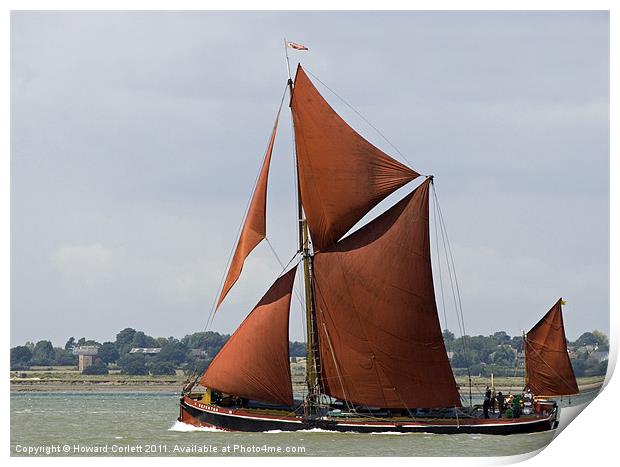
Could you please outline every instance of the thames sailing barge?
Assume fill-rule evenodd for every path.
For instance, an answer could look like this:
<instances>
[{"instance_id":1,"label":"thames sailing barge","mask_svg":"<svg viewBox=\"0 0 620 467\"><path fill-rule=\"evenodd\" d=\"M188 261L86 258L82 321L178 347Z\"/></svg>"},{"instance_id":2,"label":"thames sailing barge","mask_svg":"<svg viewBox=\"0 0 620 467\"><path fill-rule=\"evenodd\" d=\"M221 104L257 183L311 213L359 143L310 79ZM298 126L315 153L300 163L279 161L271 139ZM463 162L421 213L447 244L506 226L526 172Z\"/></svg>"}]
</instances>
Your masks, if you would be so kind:
<instances>
[{"instance_id":1,"label":"thames sailing barge","mask_svg":"<svg viewBox=\"0 0 620 467\"><path fill-rule=\"evenodd\" d=\"M180 402L180 421L194 425L249 432L276 430L291 431L315 428L334 431L464 433L498 434L527 433L552 429L557 421L557 406L542 404L537 412L518 418L483 418L480 408L463 407L444 344L435 299L431 262L429 230L429 195L434 178L427 176L411 193L367 224L343 238L346 233L377 204L399 188L421 176L417 172L389 156L359 135L330 107L299 64L295 78L287 82L294 128L298 194L299 250L295 258L302 263L307 331L306 388L303 398L294 400L289 359L289 310L297 266L283 272L227 342L205 372L185 387ZM217 304L221 303L240 275L246 257L266 236L266 196L269 167L280 113L281 103L249 207ZM206 390L201 393L192 392L197 382Z\"/></svg>"}]
</instances>

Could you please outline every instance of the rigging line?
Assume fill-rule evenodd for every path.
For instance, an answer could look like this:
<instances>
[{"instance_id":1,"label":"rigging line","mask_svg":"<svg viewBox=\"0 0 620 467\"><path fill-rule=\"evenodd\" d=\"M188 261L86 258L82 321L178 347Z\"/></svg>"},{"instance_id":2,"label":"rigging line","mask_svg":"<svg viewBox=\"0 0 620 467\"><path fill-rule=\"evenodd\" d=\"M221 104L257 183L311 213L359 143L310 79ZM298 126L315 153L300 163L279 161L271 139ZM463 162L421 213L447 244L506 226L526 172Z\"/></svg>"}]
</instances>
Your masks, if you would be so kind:
<instances>
[{"instance_id":1,"label":"rigging line","mask_svg":"<svg viewBox=\"0 0 620 467\"><path fill-rule=\"evenodd\" d=\"M279 256L275 250L272 244L267 236L266 235L265 239L276 259L282 269L286 269ZM294 293L301 304L302 303L303 303L297 289L296 291L294 287L293 288ZM299 254L299 252L296 252L295 255Z\"/></svg>"},{"instance_id":2,"label":"rigging line","mask_svg":"<svg viewBox=\"0 0 620 467\"><path fill-rule=\"evenodd\" d=\"M265 239L281 268L284 270L286 269L279 256L275 250L272 244L267 236L266 235ZM294 287L293 288L294 293L298 300L302 303L301 297L300 296L297 289L296 291ZM300 252L296 252L293 258L298 254ZM289 263L290 265L290 260Z\"/></svg>"},{"instance_id":3,"label":"rigging line","mask_svg":"<svg viewBox=\"0 0 620 467\"><path fill-rule=\"evenodd\" d=\"M461 297L458 279L456 274L456 270L454 262L454 257L452 251L450 242L447 230L441 209L438 200L437 196L435 191L435 197L437 200L437 204L439 216L444 229L448 246L454 277L457 293L459 307L464 332L465 328L464 316L462 306Z\"/></svg>"},{"instance_id":4,"label":"rigging line","mask_svg":"<svg viewBox=\"0 0 620 467\"><path fill-rule=\"evenodd\" d=\"M449 330L448 324L447 313L447 307L446 307L444 290L441 263L442 262L439 247L438 221L437 216L437 204L435 201L433 204L433 219L435 238L435 242L437 255L438 273L439 278L441 295L442 303L442 308L444 319L445 329ZM461 400L465 401L465 397L459 392L459 396ZM435 191L434 183L433 185L433 191ZM469 373L469 362L468 364L468 375ZM468 376L471 378L471 375ZM458 326L460 327L460 323ZM457 319L458 321L458 314Z\"/></svg>"},{"instance_id":5,"label":"rigging line","mask_svg":"<svg viewBox=\"0 0 620 467\"><path fill-rule=\"evenodd\" d=\"M444 250L444 254L445 258L450 281L450 283L458 325L462 338L463 350L466 351L465 342L465 330L460 318L458 311L458 307L454 282L452 274L453 274L448 257L448 249L446 235L443 223L441 223L441 217L439 217L440 223L440 231L442 239ZM435 205L438 209L439 206L438 199L436 195L436 191L433 183L433 194L435 201Z\"/></svg>"},{"instance_id":6,"label":"rigging line","mask_svg":"<svg viewBox=\"0 0 620 467\"><path fill-rule=\"evenodd\" d=\"M265 239L281 268L284 268L284 266L279 256L275 250L272 244L267 236L265 236Z\"/></svg>"},{"instance_id":7,"label":"rigging line","mask_svg":"<svg viewBox=\"0 0 620 467\"><path fill-rule=\"evenodd\" d=\"M413 167L413 165L407 158L386 136L356 109L326 84L311 71L306 68L305 70L328 90L333 94L370 126L374 130L405 160L410 167Z\"/></svg>"},{"instance_id":8,"label":"rigging line","mask_svg":"<svg viewBox=\"0 0 620 467\"><path fill-rule=\"evenodd\" d=\"M452 273L454 277L454 281L456 288L456 297L458 301L458 305L457 312L460 317L463 335L466 336L466 331L463 311L462 306L460 290L454 262L454 258L452 252L450 241L448 235L447 230L437 195L434 189L434 195L436 202L441 226L442 230L445 234L445 240L447 244L447 249L449 253L450 258L450 262L448 265L449 269L451 265Z\"/></svg>"},{"instance_id":9,"label":"rigging line","mask_svg":"<svg viewBox=\"0 0 620 467\"><path fill-rule=\"evenodd\" d=\"M438 272L440 287L442 303L442 307L444 319L445 329L448 330L448 325L446 309L443 284L441 265L441 257L439 249L439 245L438 228L437 223L438 223L436 211L436 206L433 202L433 221L435 236L435 242L437 254Z\"/></svg>"},{"instance_id":10,"label":"rigging line","mask_svg":"<svg viewBox=\"0 0 620 467\"><path fill-rule=\"evenodd\" d=\"M471 391L472 387L471 370L468 355L469 344L465 329L464 318L462 311L462 306L459 308L461 301L453 258L446 227L444 221L434 183L432 185L433 190L434 204L439 218L440 230L443 242L444 250L450 281L451 288L457 317L457 321L461 335L462 345L467 366L467 371L469 383L470 395L470 405L472 404ZM448 252L452 259L451 263L448 259ZM456 296L454 287L456 282ZM458 296L458 305L457 304L457 294Z\"/></svg>"},{"instance_id":11,"label":"rigging line","mask_svg":"<svg viewBox=\"0 0 620 467\"><path fill-rule=\"evenodd\" d=\"M401 396L399 391L397 390L394 391L398 397L400 401L403 405L405 409L411 418L415 421L416 419L414 414L407 405L406 403Z\"/></svg>"},{"instance_id":12,"label":"rigging line","mask_svg":"<svg viewBox=\"0 0 620 467\"><path fill-rule=\"evenodd\" d=\"M296 252L291 258L288 263L284 266L278 276L279 279L285 272L288 268L293 262L298 255L300 253ZM295 264L295 266L297 266L301 260L300 258Z\"/></svg>"},{"instance_id":13,"label":"rigging line","mask_svg":"<svg viewBox=\"0 0 620 467\"><path fill-rule=\"evenodd\" d=\"M454 306L455 313L457 318L457 325L460 333L463 339L465 333L460 317L458 313L458 308L452 273L448 257L448 250L446 242L445 233L440 223L440 231L442 239L445 260L448 273Z\"/></svg>"},{"instance_id":14,"label":"rigging line","mask_svg":"<svg viewBox=\"0 0 620 467\"><path fill-rule=\"evenodd\" d=\"M450 256L450 261L455 284L458 302L458 314L460 314L460 319L463 332L464 345L465 343L470 350L469 339L466 332L464 316L462 305L459 283L458 281L454 259L448 234L440 204L435 190L434 189L434 194L437 204L438 213L442 227L442 231L445 232L445 236ZM471 378L470 369L468 365L468 372L470 380L470 388L471 386Z\"/></svg>"},{"instance_id":15,"label":"rigging line","mask_svg":"<svg viewBox=\"0 0 620 467\"><path fill-rule=\"evenodd\" d=\"M214 319L216 310L216 304L224 284L225 279L229 268L242 230L244 225L251 201L253 197L260 175L263 163L261 162L258 172L255 178L251 192L246 204L243 217L242 217L241 222L237 231L236 240L229 254L226 267L223 271L219 286L215 295L206 324L203 328L203 332L210 328ZM284 90L278 109L275 125L277 125L278 120L288 87L288 83ZM269 141L265 150L265 155L269 146Z\"/></svg>"},{"instance_id":16,"label":"rigging line","mask_svg":"<svg viewBox=\"0 0 620 467\"><path fill-rule=\"evenodd\" d=\"M283 275L298 255L297 251L285 266L283 266L281 270L278 274L276 280L283 276ZM295 262L295 267L298 265L301 260L298 260L296 264ZM208 324L212 324L212 321L211 323Z\"/></svg>"},{"instance_id":17,"label":"rigging line","mask_svg":"<svg viewBox=\"0 0 620 467\"><path fill-rule=\"evenodd\" d=\"M276 280L283 276L283 275L285 272L293 262L298 255L297 251L285 266L284 265L282 269L278 274ZM298 260L296 264L295 262L295 267L297 267L297 266L301 260Z\"/></svg>"}]
</instances>

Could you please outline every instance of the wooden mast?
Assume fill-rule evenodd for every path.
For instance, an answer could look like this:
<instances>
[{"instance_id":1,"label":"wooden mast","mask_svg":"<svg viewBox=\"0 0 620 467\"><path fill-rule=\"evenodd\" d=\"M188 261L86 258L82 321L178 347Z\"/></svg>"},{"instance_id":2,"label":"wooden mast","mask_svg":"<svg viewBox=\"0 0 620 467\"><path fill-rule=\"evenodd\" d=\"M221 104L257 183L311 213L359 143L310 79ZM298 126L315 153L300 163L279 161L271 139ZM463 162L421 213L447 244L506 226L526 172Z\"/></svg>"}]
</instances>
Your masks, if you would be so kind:
<instances>
[{"instance_id":1,"label":"wooden mast","mask_svg":"<svg viewBox=\"0 0 620 467\"><path fill-rule=\"evenodd\" d=\"M315 364L316 346L316 338L314 313L313 306L311 268L311 254L309 246L309 237L307 224L302 206L298 163L294 153L296 171L297 197L298 239L298 246L303 258L304 287L307 342L306 359L306 381L308 393L305 405L305 410L306 414L310 414L312 410L311 408L317 400L317 373ZM289 57L288 56L288 45L286 39L284 39L284 44L288 75L288 83L290 95L290 108L292 105L294 86L291 74ZM295 133L293 130L293 138L295 138ZM293 151L295 151L295 145L293 145Z\"/></svg>"}]
</instances>

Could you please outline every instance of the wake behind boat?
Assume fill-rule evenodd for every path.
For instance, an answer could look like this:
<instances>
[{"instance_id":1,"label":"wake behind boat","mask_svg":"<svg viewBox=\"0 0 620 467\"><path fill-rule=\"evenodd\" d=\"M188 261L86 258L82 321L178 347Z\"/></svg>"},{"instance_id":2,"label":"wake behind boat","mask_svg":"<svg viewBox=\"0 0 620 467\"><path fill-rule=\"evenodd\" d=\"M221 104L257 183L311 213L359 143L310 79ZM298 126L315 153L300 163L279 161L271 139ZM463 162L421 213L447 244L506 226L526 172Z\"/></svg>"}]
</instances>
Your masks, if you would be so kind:
<instances>
[{"instance_id":1,"label":"wake behind boat","mask_svg":"<svg viewBox=\"0 0 620 467\"><path fill-rule=\"evenodd\" d=\"M205 373L188 382L181 395L179 421L233 431L297 431L317 428L330 431L510 434L546 431L558 425L558 407L552 400L536 400L528 411L489 413L480 406L463 407L443 341L435 297L430 246L429 202L434 177L422 175L370 144L343 120L323 98L300 64L294 79L287 82L294 128L298 196L299 248L290 263L295 265L281 274L213 360ZM281 103L244 223L217 304L218 308L240 276L245 258L266 236L266 197L269 168L281 110ZM289 359L289 309L298 263L302 263L307 336L306 389L302 400L293 397ZM389 194L419 178L423 180L413 191L372 221L343 238L356 223ZM541 379L533 368L546 364L548 343L534 332L529 334L527 357L542 356L528 364L528 381L534 389Z\"/></svg>"}]
</instances>

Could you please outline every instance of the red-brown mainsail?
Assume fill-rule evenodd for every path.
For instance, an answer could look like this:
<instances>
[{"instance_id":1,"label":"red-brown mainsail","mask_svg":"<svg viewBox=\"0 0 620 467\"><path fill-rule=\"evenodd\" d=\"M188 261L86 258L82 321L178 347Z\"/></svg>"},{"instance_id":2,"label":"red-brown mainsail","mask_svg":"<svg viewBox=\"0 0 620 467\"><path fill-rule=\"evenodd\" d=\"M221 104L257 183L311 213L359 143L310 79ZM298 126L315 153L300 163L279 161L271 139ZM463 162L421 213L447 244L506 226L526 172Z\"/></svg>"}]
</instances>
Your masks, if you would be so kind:
<instances>
[{"instance_id":1,"label":"red-brown mainsail","mask_svg":"<svg viewBox=\"0 0 620 467\"><path fill-rule=\"evenodd\" d=\"M579 390L567 350L567 342L564 328L562 312L562 298L560 298L547 313L525 336L526 380L526 384L531 390L533 394L540 396L553 396L578 394Z\"/></svg>"},{"instance_id":2,"label":"red-brown mainsail","mask_svg":"<svg viewBox=\"0 0 620 467\"><path fill-rule=\"evenodd\" d=\"M294 121L295 139L301 198L315 250L324 250L332 246L353 226L378 203L395 190L419 176L416 172L392 158L371 144L350 127L330 106L320 94L301 67L298 66L291 105Z\"/></svg>"},{"instance_id":3,"label":"red-brown mainsail","mask_svg":"<svg viewBox=\"0 0 620 467\"><path fill-rule=\"evenodd\" d=\"M222 289L217 304L218 308L229 291L237 281L243 268L244 261L251 252L266 236L266 204L268 177L270 164L278 123L280 112L279 108L276 118L254 192L251 199L248 210Z\"/></svg>"},{"instance_id":4,"label":"red-brown mainsail","mask_svg":"<svg viewBox=\"0 0 620 467\"><path fill-rule=\"evenodd\" d=\"M228 394L232 394L249 399L293 406L292 386L289 359L289 312L292 289L296 270L296 266L276 281L216 356L200 380L202 385Z\"/></svg>"},{"instance_id":5,"label":"red-brown mainsail","mask_svg":"<svg viewBox=\"0 0 620 467\"><path fill-rule=\"evenodd\" d=\"M322 382L326 393L336 398L370 406L390 408L441 407L461 406L460 399L444 345L436 307L431 266L428 210L430 179L426 179L415 191L367 225L314 257L316 311L320 350Z\"/></svg>"}]
</instances>

